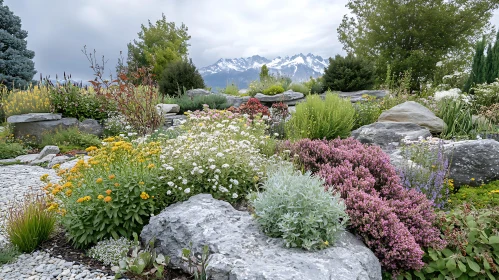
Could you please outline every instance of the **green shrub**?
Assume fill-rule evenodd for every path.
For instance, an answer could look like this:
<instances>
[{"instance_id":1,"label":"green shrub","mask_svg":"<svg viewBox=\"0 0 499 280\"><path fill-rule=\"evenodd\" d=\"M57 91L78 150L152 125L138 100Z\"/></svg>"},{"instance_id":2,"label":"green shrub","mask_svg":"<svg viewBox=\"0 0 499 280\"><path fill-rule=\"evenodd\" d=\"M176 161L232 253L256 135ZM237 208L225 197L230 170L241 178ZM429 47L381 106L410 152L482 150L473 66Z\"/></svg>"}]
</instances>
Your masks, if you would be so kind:
<instances>
[{"instance_id":1,"label":"green shrub","mask_svg":"<svg viewBox=\"0 0 499 280\"><path fill-rule=\"evenodd\" d=\"M40 195L26 194L22 203L13 203L7 211L6 218L6 225L5 225L7 236L11 243L17 247L21 252L28 253L33 251L43 242L48 239L55 227L56 219L55 212L49 211L51 207L48 207L45 199Z\"/></svg>"},{"instance_id":2,"label":"green shrub","mask_svg":"<svg viewBox=\"0 0 499 280\"><path fill-rule=\"evenodd\" d=\"M169 64L163 71L158 80L159 89L161 94L165 95L174 96L180 96L183 88L189 89L204 88L205 86L204 80L192 62L192 60L186 61L182 60Z\"/></svg>"},{"instance_id":3,"label":"green shrub","mask_svg":"<svg viewBox=\"0 0 499 280\"><path fill-rule=\"evenodd\" d=\"M495 181L487 184L484 184L478 187L466 186L460 187L457 193L451 195L449 202L450 207L462 205L463 203L467 203L478 209L495 207L499 207L499 181Z\"/></svg>"},{"instance_id":4,"label":"green shrub","mask_svg":"<svg viewBox=\"0 0 499 280\"><path fill-rule=\"evenodd\" d=\"M312 77L310 77L310 80L304 83L305 86L310 89L310 93L315 94L320 94L324 93L323 77L319 77L315 79Z\"/></svg>"},{"instance_id":5,"label":"green shrub","mask_svg":"<svg viewBox=\"0 0 499 280\"><path fill-rule=\"evenodd\" d=\"M86 162L82 159L78 161L74 167L68 170L58 170L58 174L63 179L57 184L53 184L44 180L47 184L44 189L53 196L60 204L58 208L62 214L60 220L68 235L69 240L77 247L85 247L104 239L124 237L131 238L133 232L140 232L152 214L157 214L162 208L157 206L157 201L164 193L159 194L156 188L159 182L161 164L159 158L161 150L160 144L155 142L140 144L133 144L117 138L110 137L104 140L105 144L102 148L92 147L86 148L91 158Z\"/></svg>"},{"instance_id":6,"label":"green shrub","mask_svg":"<svg viewBox=\"0 0 499 280\"><path fill-rule=\"evenodd\" d=\"M180 107L180 114L185 112L190 111L202 110L205 103L212 109L225 109L229 107L227 103L227 99L225 96L217 94L210 94L212 95L198 96L190 97L186 95L183 95L179 97L171 98L165 100L165 103L174 104L178 104Z\"/></svg>"},{"instance_id":7,"label":"green shrub","mask_svg":"<svg viewBox=\"0 0 499 280\"><path fill-rule=\"evenodd\" d=\"M222 93L229 94L227 95L239 96L239 89L237 85L233 84L228 84L225 89L222 90Z\"/></svg>"},{"instance_id":8,"label":"green shrub","mask_svg":"<svg viewBox=\"0 0 499 280\"><path fill-rule=\"evenodd\" d=\"M284 87L279 84L275 84L263 90L262 93L266 95L274 95L279 94L283 92L284 92Z\"/></svg>"},{"instance_id":9,"label":"green shrub","mask_svg":"<svg viewBox=\"0 0 499 280\"><path fill-rule=\"evenodd\" d=\"M443 214L439 220L441 229L447 242L447 247L442 250L428 249L423 260L428 264L420 271L413 272L413 274L421 279L496 279L499 275L499 234L497 230L499 227L499 214L498 208L475 210L466 205L447 214ZM406 279L415 279L410 274Z\"/></svg>"},{"instance_id":10,"label":"green shrub","mask_svg":"<svg viewBox=\"0 0 499 280\"><path fill-rule=\"evenodd\" d=\"M96 94L91 88L87 89L74 85L70 82L67 82L62 85L49 86L51 85L44 86L44 88L48 88L51 106L53 112L62 114L65 117L69 117L76 118L80 120L89 119L101 120L107 118L107 113L110 111L115 111L116 107L112 102L108 102L105 96Z\"/></svg>"},{"instance_id":11,"label":"green shrub","mask_svg":"<svg viewBox=\"0 0 499 280\"><path fill-rule=\"evenodd\" d=\"M362 126L371 124L377 121L382 112L380 105L375 99L375 97L365 97L368 99L364 101L357 102L353 105L355 109L355 123L352 129L356 129L362 127Z\"/></svg>"},{"instance_id":12,"label":"green shrub","mask_svg":"<svg viewBox=\"0 0 499 280\"><path fill-rule=\"evenodd\" d=\"M310 90L305 84L301 83L292 83L289 88L293 91L295 92L299 92L305 94L305 95L309 94Z\"/></svg>"},{"instance_id":13,"label":"green shrub","mask_svg":"<svg viewBox=\"0 0 499 280\"><path fill-rule=\"evenodd\" d=\"M292 83L292 81L289 77L285 76L277 76L271 75L262 80L254 81L253 81L249 84L248 91L248 95L253 96L257 93L261 93L265 94L264 91L269 88L275 86L278 91L280 90L277 86L279 85L283 88L283 92L284 91L288 90Z\"/></svg>"},{"instance_id":14,"label":"green shrub","mask_svg":"<svg viewBox=\"0 0 499 280\"><path fill-rule=\"evenodd\" d=\"M349 217L345 212L345 206L338 194L334 195L329 191L325 191L323 180L317 177L312 177L309 173L303 174L298 171L294 171L292 163L285 163L273 170L268 170L268 176L263 185L264 191L255 195L251 203L254 208L256 219L265 233L271 237L283 237L287 247L299 247L309 250L322 249L334 244L347 223Z\"/></svg>"},{"instance_id":15,"label":"green shrub","mask_svg":"<svg viewBox=\"0 0 499 280\"><path fill-rule=\"evenodd\" d=\"M7 159L14 158L18 156L26 154L26 150L21 144L17 143L3 142L0 138L0 159Z\"/></svg>"},{"instance_id":16,"label":"green shrub","mask_svg":"<svg viewBox=\"0 0 499 280\"><path fill-rule=\"evenodd\" d=\"M42 148L48 145L57 145L63 153L73 150L84 150L91 146L100 146L101 142L97 136L79 131L75 126L71 128L58 130L54 133L47 133L43 135L39 147Z\"/></svg>"},{"instance_id":17,"label":"green shrub","mask_svg":"<svg viewBox=\"0 0 499 280\"><path fill-rule=\"evenodd\" d=\"M0 265L1 265L13 262L20 254L19 250L14 246L10 244L6 245L4 245L4 246L0 248Z\"/></svg>"},{"instance_id":18,"label":"green shrub","mask_svg":"<svg viewBox=\"0 0 499 280\"><path fill-rule=\"evenodd\" d=\"M324 88L336 91L346 91L346 92L370 89L374 83L374 69L371 63L351 55L344 57L336 55L334 59L330 57L329 65L325 70L323 78L323 84Z\"/></svg>"},{"instance_id":19,"label":"green shrub","mask_svg":"<svg viewBox=\"0 0 499 280\"><path fill-rule=\"evenodd\" d=\"M291 118L286 125L286 134L292 139L300 139L304 138L315 139L333 139L339 137L344 138L348 137L354 124L355 110L350 101L339 97L339 95L328 92L323 101L319 95L309 95L304 102L297 104L296 108L296 112L292 114Z\"/></svg>"},{"instance_id":20,"label":"green shrub","mask_svg":"<svg viewBox=\"0 0 499 280\"><path fill-rule=\"evenodd\" d=\"M446 126L441 136L442 138L447 139L455 138L474 139L479 132L483 129L480 124L473 121L473 115L471 105L465 101L458 99L445 98L438 102L438 109L437 116L445 122Z\"/></svg>"}]
</instances>

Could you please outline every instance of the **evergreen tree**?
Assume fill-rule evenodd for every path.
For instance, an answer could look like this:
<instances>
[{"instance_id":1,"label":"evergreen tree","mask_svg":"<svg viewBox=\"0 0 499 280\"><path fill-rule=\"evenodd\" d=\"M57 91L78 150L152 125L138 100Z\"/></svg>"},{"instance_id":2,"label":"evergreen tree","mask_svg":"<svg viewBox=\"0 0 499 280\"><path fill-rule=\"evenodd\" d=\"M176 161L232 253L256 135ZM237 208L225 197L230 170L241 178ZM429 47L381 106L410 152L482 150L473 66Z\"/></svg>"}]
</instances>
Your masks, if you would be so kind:
<instances>
[{"instance_id":1,"label":"evergreen tree","mask_svg":"<svg viewBox=\"0 0 499 280\"><path fill-rule=\"evenodd\" d=\"M489 43L487 49L487 55L485 59L485 67L484 65L485 73L485 82L488 83L492 83L495 79L496 77L494 71L494 57L493 52L492 45L493 44Z\"/></svg>"},{"instance_id":2,"label":"evergreen tree","mask_svg":"<svg viewBox=\"0 0 499 280\"><path fill-rule=\"evenodd\" d=\"M6 85L8 89L17 88L24 88L32 81L33 77L36 73L32 59L34 58L34 52L27 49L27 43L26 39L28 35L27 31L21 29L21 19L17 16L13 14L7 6L3 4L3 0L0 0L0 84Z\"/></svg>"},{"instance_id":3,"label":"evergreen tree","mask_svg":"<svg viewBox=\"0 0 499 280\"><path fill-rule=\"evenodd\" d=\"M485 58L484 54L486 42L485 38L477 43L475 54L473 58L472 68L469 79L465 85L464 91L473 93L469 91L477 84L480 84L486 82L485 71Z\"/></svg>"},{"instance_id":4,"label":"evergreen tree","mask_svg":"<svg viewBox=\"0 0 499 280\"><path fill-rule=\"evenodd\" d=\"M492 82L495 81L496 78L499 78L499 31L498 31L492 50L492 68L491 72L493 76L493 78Z\"/></svg>"},{"instance_id":5,"label":"evergreen tree","mask_svg":"<svg viewBox=\"0 0 499 280\"><path fill-rule=\"evenodd\" d=\"M265 64L261 67L260 76L260 81L263 82L269 78L269 72L268 68Z\"/></svg>"}]
</instances>

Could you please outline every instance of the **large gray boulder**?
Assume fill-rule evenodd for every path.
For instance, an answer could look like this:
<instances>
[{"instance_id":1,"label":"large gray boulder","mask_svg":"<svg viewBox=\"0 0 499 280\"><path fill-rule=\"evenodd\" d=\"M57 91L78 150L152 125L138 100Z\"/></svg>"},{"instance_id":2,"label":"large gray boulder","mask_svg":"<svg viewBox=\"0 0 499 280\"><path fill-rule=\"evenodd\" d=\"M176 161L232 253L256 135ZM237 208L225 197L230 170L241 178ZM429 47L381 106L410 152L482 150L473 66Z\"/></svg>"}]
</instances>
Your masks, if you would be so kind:
<instances>
[{"instance_id":1,"label":"large gray boulder","mask_svg":"<svg viewBox=\"0 0 499 280\"><path fill-rule=\"evenodd\" d=\"M414 123L404 122L377 122L372 124L360 127L360 128L351 132L351 136L356 139L365 144L374 144L380 146L384 149L388 148L391 144L395 143L397 145L405 138L412 141L418 140L420 138L426 138L432 135L429 130Z\"/></svg>"},{"instance_id":2,"label":"large gray boulder","mask_svg":"<svg viewBox=\"0 0 499 280\"><path fill-rule=\"evenodd\" d=\"M378 122L405 122L414 123L427 128L433 133L440 133L444 130L445 124L443 120L439 118L431 111L429 109L418 103L413 101L407 101L392 108L383 112L378 118Z\"/></svg>"},{"instance_id":3,"label":"large gray boulder","mask_svg":"<svg viewBox=\"0 0 499 280\"><path fill-rule=\"evenodd\" d=\"M42 139L43 135L49 133L53 133L59 129L67 129L71 127L78 127L79 123L76 118L64 118L57 120L52 120L31 122L17 123L14 126L14 137L24 139L28 138L32 140L39 141Z\"/></svg>"},{"instance_id":4,"label":"large gray boulder","mask_svg":"<svg viewBox=\"0 0 499 280\"><path fill-rule=\"evenodd\" d=\"M450 160L450 172L449 177L453 179L456 187L463 185L470 185L475 186L495 180L499 180L499 142L491 139L485 139L483 140L473 140L456 142L444 145L445 154Z\"/></svg>"},{"instance_id":5,"label":"large gray boulder","mask_svg":"<svg viewBox=\"0 0 499 280\"><path fill-rule=\"evenodd\" d=\"M93 119L86 119L79 123L78 127L81 132L85 132L86 133L95 135L99 137L103 135L104 129L102 125L97 121Z\"/></svg>"},{"instance_id":6,"label":"large gray boulder","mask_svg":"<svg viewBox=\"0 0 499 280\"><path fill-rule=\"evenodd\" d=\"M195 252L200 252L203 245L209 245L211 259L208 268L208 272L212 279L217 280L309 280L381 279L381 270L379 262L372 252L360 241L350 233L344 232L335 245L320 251L309 251L285 248L284 243L281 239L267 237L260 229L258 225L248 212L237 211L227 202L217 200L208 194L202 194L191 197L188 201L175 204L163 210L159 215L152 217L141 233L143 243L155 238L157 249L163 254L170 256L172 264L187 270L180 257L182 248L188 248L191 241Z\"/></svg>"},{"instance_id":7,"label":"large gray boulder","mask_svg":"<svg viewBox=\"0 0 499 280\"><path fill-rule=\"evenodd\" d=\"M349 98L351 102L357 102L365 100L364 96L369 95L367 96L372 96L378 98L382 98L390 93L386 90L360 90L362 91L348 92L338 92L339 96L345 98Z\"/></svg>"},{"instance_id":8,"label":"large gray boulder","mask_svg":"<svg viewBox=\"0 0 499 280\"><path fill-rule=\"evenodd\" d=\"M296 101L304 98L304 94L299 92L295 92L291 90L289 90L282 93L274 95L266 95L259 93L257 93L254 97L258 99L260 102L265 103L271 103L282 102L287 103L292 101Z\"/></svg>"},{"instance_id":9,"label":"large gray boulder","mask_svg":"<svg viewBox=\"0 0 499 280\"><path fill-rule=\"evenodd\" d=\"M225 94L221 94L226 97L227 101L227 104L230 106L238 107L243 103L247 102L251 97L249 96L242 96L242 97L230 95Z\"/></svg>"},{"instance_id":10,"label":"large gray boulder","mask_svg":"<svg viewBox=\"0 0 499 280\"><path fill-rule=\"evenodd\" d=\"M208 95L213 94L209 91L204 89L191 89L186 91L187 96L193 97L195 96L204 95Z\"/></svg>"},{"instance_id":11,"label":"large gray boulder","mask_svg":"<svg viewBox=\"0 0 499 280\"><path fill-rule=\"evenodd\" d=\"M30 114L14 115L7 118L7 122L11 124L24 123L55 120L59 120L62 118L61 115L57 114L45 113L28 113Z\"/></svg>"}]
</instances>

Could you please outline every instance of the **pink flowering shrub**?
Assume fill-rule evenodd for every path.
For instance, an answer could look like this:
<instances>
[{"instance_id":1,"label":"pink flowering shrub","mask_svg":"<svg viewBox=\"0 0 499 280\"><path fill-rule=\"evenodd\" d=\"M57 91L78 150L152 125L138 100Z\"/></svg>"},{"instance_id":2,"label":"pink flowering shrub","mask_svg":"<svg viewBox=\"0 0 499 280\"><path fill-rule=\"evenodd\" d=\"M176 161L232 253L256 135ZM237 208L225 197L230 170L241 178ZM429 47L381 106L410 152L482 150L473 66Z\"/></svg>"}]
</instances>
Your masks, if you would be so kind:
<instances>
[{"instance_id":1,"label":"pink flowering shrub","mask_svg":"<svg viewBox=\"0 0 499 280\"><path fill-rule=\"evenodd\" d=\"M446 244L440 237L440 230L433 225L436 219L432 202L427 199L425 195L413 190L407 190L400 184L400 180L389 161L389 157L378 147L372 146L365 146L356 140L349 138L344 140L338 139L329 141L325 140L313 140L305 139L292 144L288 142L284 143L283 148L291 151L291 156L297 157L299 162L305 169L310 170L325 179L327 186L335 188L345 200L347 212L350 217L350 229L362 237L365 243L375 254L386 271L396 274L404 270L419 270L424 266L422 248L431 248L442 249Z\"/></svg>"}]
</instances>

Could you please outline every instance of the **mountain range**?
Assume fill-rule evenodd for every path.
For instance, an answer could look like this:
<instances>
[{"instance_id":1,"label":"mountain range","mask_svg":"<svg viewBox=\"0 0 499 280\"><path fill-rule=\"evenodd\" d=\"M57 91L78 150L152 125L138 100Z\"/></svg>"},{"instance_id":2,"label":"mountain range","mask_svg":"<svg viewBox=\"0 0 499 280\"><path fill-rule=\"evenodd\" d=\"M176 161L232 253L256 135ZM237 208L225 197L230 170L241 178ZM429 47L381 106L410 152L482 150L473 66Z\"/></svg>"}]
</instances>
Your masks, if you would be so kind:
<instances>
[{"instance_id":1,"label":"mountain range","mask_svg":"<svg viewBox=\"0 0 499 280\"><path fill-rule=\"evenodd\" d=\"M268 68L270 73L276 75L287 76L296 82L306 81L311 77L315 78L320 76L324 73L324 69L329 64L328 60L310 53L306 55L301 53L293 56L277 57L271 60L261 56L257 55L245 58L220 59L214 64L198 69L204 80L206 85L214 89L219 88L225 88L227 84L233 83L242 89L247 87L251 81L259 79L260 68L265 64Z\"/></svg>"}]
</instances>

